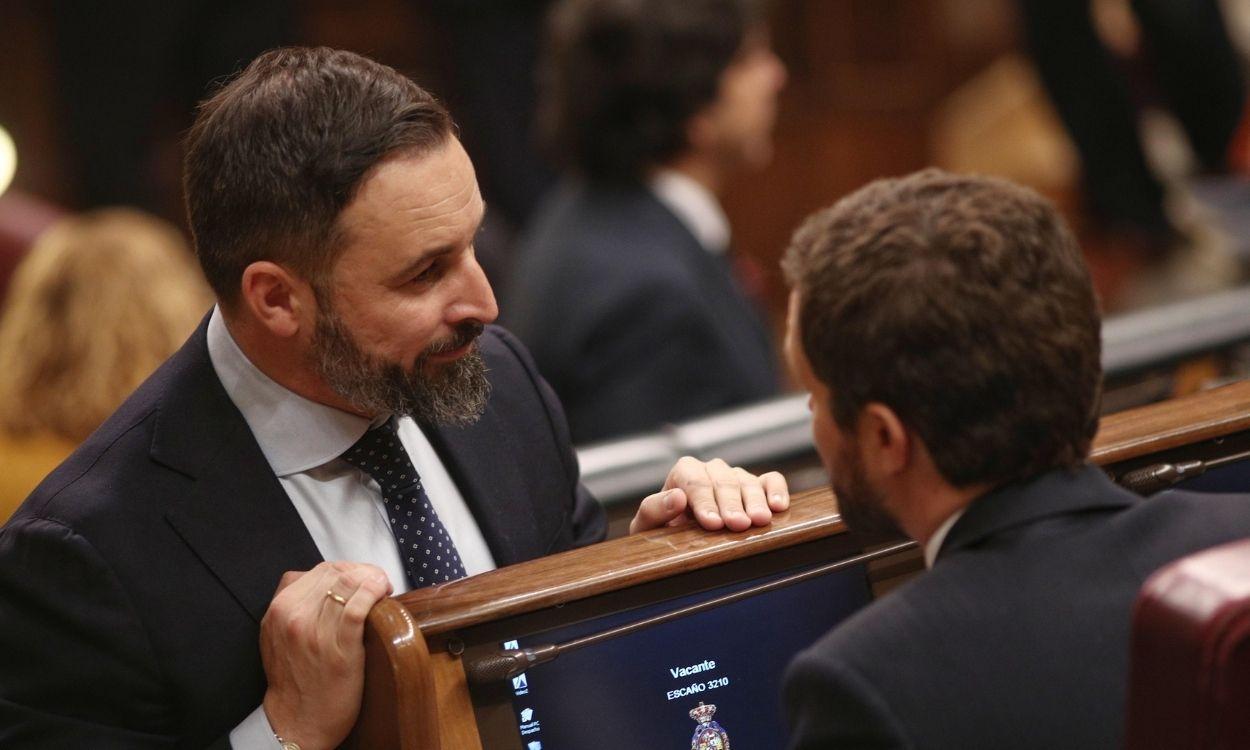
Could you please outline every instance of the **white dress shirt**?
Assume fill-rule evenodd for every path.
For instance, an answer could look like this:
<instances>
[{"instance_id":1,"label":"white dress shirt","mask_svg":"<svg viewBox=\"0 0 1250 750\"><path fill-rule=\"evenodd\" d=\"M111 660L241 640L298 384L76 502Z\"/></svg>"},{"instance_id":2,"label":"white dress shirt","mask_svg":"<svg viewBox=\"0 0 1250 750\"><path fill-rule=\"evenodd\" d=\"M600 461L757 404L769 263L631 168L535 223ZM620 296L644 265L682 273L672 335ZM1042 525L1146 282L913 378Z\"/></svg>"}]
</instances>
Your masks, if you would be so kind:
<instances>
[{"instance_id":1,"label":"white dress shirt","mask_svg":"<svg viewBox=\"0 0 1250 750\"><path fill-rule=\"evenodd\" d=\"M386 572L396 595L410 589L384 507L381 489L371 477L339 458L376 422L303 398L272 380L253 365L231 337L219 310L215 308L208 323L207 342L211 364L232 402L238 407L263 453L325 560L372 563ZM496 568L495 563L478 526L462 496L427 437L409 416L398 419L398 435L421 478L429 499L457 549L468 576ZM229 735L235 750L272 749L279 747L262 709L258 708Z\"/></svg>"},{"instance_id":2,"label":"white dress shirt","mask_svg":"<svg viewBox=\"0 0 1250 750\"><path fill-rule=\"evenodd\" d=\"M966 507L955 512L942 523L926 543L923 550L924 559L926 568L932 568L940 551L946 537L953 526L966 511Z\"/></svg>"},{"instance_id":3,"label":"white dress shirt","mask_svg":"<svg viewBox=\"0 0 1250 750\"><path fill-rule=\"evenodd\" d=\"M681 221L707 251L714 254L722 254L727 251L731 237L730 225L718 200L710 191L697 181L678 171L670 169L658 169L652 177L648 185L656 198Z\"/></svg>"}]
</instances>

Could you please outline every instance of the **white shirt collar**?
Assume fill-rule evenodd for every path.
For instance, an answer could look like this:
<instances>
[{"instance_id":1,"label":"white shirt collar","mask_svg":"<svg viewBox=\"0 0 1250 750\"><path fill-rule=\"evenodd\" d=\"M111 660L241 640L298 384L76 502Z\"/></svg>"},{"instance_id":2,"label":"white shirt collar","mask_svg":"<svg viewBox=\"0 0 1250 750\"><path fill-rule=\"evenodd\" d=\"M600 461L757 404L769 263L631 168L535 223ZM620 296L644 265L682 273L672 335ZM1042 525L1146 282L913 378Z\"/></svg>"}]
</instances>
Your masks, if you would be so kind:
<instances>
[{"instance_id":1,"label":"white shirt collar","mask_svg":"<svg viewBox=\"0 0 1250 750\"><path fill-rule=\"evenodd\" d=\"M207 345L212 366L230 398L239 409L272 469L279 478L312 469L339 457L362 437L370 426L370 420L306 399L272 380L258 369L241 350L228 331L219 309L214 307L207 329Z\"/></svg>"},{"instance_id":2,"label":"white shirt collar","mask_svg":"<svg viewBox=\"0 0 1250 750\"><path fill-rule=\"evenodd\" d=\"M680 220L707 251L720 255L728 249L731 233L728 220L715 196L701 184L684 174L673 169L658 169L649 182L650 188L656 198Z\"/></svg>"},{"instance_id":3,"label":"white shirt collar","mask_svg":"<svg viewBox=\"0 0 1250 750\"><path fill-rule=\"evenodd\" d=\"M926 568L932 568L940 551L946 537L953 526L966 511L966 507L957 511L946 519L937 529L924 546L924 557Z\"/></svg>"}]
</instances>

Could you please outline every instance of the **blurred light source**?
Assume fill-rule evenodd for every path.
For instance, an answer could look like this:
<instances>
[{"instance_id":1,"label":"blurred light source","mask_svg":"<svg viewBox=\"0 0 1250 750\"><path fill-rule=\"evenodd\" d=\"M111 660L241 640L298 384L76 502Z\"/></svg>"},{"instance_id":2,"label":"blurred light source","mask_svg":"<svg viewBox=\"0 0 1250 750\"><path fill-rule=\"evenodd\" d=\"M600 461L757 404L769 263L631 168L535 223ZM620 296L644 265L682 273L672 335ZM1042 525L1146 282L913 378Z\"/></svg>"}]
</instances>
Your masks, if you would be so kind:
<instances>
[{"instance_id":1,"label":"blurred light source","mask_svg":"<svg viewBox=\"0 0 1250 750\"><path fill-rule=\"evenodd\" d=\"M6 130L0 125L0 195L3 195L10 185L16 171L17 159L15 144Z\"/></svg>"}]
</instances>

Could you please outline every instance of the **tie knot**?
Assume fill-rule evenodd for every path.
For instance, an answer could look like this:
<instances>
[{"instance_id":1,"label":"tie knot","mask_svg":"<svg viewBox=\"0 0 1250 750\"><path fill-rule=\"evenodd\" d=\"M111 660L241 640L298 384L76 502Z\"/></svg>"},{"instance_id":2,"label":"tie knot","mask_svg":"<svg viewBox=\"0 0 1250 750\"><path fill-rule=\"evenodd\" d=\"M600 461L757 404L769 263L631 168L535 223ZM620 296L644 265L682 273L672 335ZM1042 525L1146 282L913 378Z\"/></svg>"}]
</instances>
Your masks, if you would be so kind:
<instances>
[{"instance_id":1,"label":"tie knot","mask_svg":"<svg viewBox=\"0 0 1250 750\"><path fill-rule=\"evenodd\" d=\"M387 477L385 484L399 484L394 479L404 473L404 483L410 483L414 473L411 462L398 436L396 421L392 418L369 430L351 447L341 456L345 461L363 471L382 484L382 477Z\"/></svg>"}]
</instances>

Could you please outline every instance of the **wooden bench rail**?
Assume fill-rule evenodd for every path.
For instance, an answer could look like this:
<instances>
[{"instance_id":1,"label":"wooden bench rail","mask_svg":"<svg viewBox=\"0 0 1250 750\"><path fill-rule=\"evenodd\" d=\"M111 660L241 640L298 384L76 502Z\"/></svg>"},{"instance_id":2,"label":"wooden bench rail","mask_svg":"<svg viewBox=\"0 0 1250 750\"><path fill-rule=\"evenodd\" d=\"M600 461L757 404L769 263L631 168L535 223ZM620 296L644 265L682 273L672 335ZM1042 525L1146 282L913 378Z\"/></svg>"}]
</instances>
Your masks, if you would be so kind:
<instances>
[{"instance_id":1,"label":"wooden bench rail","mask_svg":"<svg viewBox=\"0 0 1250 750\"><path fill-rule=\"evenodd\" d=\"M1090 460L1101 465L1108 465L1228 435L1250 429L1250 381L1241 381L1215 389L1110 415L1103 418L1093 446Z\"/></svg>"},{"instance_id":2,"label":"wooden bench rail","mask_svg":"<svg viewBox=\"0 0 1250 750\"><path fill-rule=\"evenodd\" d=\"M789 511L776 516L772 526L739 532L709 533L696 528L665 528L608 541L589 548L568 551L438 586L413 591L396 598L415 619L426 638L485 622L553 606L698 569L828 536L845 528L839 518L832 494L826 488L796 495Z\"/></svg>"},{"instance_id":3,"label":"wooden bench rail","mask_svg":"<svg viewBox=\"0 0 1250 750\"><path fill-rule=\"evenodd\" d=\"M438 709L440 704L436 696L430 656L427 643L410 614L394 597L378 602L370 612L365 634L366 663L368 667L360 715L370 720L357 723L344 746L350 750L370 750L376 748L420 748L424 750L441 750Z\"/></svg>"}]
</instances>

